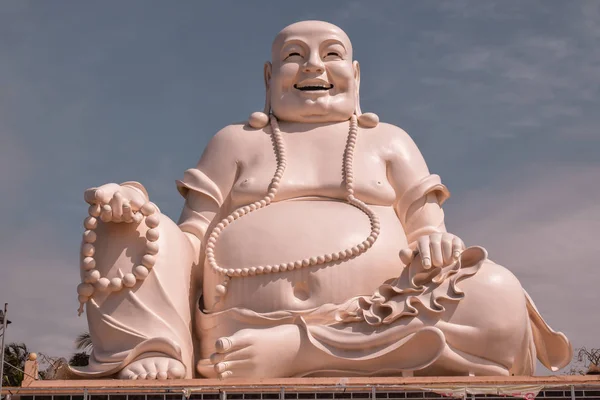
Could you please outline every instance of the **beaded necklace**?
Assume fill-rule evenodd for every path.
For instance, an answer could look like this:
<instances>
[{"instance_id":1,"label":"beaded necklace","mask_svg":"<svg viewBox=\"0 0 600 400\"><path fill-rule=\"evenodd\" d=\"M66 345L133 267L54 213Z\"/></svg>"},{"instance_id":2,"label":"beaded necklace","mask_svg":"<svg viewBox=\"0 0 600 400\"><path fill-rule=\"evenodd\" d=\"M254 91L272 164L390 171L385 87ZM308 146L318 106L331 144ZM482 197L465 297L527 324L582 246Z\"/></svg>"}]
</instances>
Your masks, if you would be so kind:
<instances>
[{"instance_id":1,"label":"beaded necklace","mask_svg":"<svg viewBox=\"0 0 600 400\"><path fill-rule=\"evenodd\" d=\"M269 206L273 201L276 195L287 164L285 147L277 119L274 115L270 115L271 137L274 145L277 167L268 189L267 195L261 200L237 209L215 226L209 236L206 246L206 258L212 270L217 273L224 276L222 283L216 286L217 293L222 297L226 296L228 283L232 278L282 272L323 264L333 261L343 261L359 255L367 251L376 241L380 231L380 223L376 214L363 202L354 196L354 178L352 166L358 131L357 117L353 115L350 120L350 126L343 159L343 178L346 190L346 199L347 203L357 208L369 217L371 229L370 234L365 240L350 248L337 252L315 256L291 262L262 266L256 266L245 268L224 268L218 265L215 258L215 250L220 234L233 222L252 212Z\"/></svg>"}]
</instances>

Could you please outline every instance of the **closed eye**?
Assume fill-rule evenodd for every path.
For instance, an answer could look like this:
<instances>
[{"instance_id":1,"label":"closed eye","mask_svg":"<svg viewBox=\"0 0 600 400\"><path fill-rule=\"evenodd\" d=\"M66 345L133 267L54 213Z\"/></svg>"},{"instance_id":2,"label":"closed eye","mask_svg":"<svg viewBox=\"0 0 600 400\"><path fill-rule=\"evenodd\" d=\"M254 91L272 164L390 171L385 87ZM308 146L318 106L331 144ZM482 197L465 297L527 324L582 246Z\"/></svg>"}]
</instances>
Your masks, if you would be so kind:
<instances>
[{"instance_id":1,"label":"closed eye","mask_svg":"<svg viewBox=\"0 0 600 400\"><path fill-rule=\"evenodd\" d=\"M297 56L301 57L301 54L297 52L293 52L289 54L288 55L285 59L286 60L292 57Z\"/></svg>"},{"instance_id":2,"label":"closed eye","mask_svg":"<svg viewBox=\"0 0 600 400\"><path fill-rule=\"evenodd\" d=\"M326 53L326 55L322 58L325 60L335 61L336 60L341 60L342 58L340 54L340 53L334 51L330 51Z\"/></svg>"}]
</instances>

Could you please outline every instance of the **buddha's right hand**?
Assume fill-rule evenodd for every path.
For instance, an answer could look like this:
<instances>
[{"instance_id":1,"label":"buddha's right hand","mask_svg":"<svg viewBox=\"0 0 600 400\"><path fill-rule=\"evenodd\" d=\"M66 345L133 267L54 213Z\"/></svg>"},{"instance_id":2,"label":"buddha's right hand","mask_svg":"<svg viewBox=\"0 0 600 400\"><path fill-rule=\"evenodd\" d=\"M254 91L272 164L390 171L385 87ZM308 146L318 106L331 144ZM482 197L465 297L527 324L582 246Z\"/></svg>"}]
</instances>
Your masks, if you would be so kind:
<instances>
[{"instance_id":1,"label":"buddha's right hand","mask_svg":"<svg viewBox=\"0 0 600 400\"><path fill-rule=\"evenodd\" d=\"M91 188L85 191L84 196L85 201L90 205L90 214L98 214L102 222L125 222L129 223L133 222L140 223L143 217L139 211L147 204L149 204L149 199L145 189L139 182L126 182L122 184L109 183L96 188Z\"/></svg>"}]
</instances>

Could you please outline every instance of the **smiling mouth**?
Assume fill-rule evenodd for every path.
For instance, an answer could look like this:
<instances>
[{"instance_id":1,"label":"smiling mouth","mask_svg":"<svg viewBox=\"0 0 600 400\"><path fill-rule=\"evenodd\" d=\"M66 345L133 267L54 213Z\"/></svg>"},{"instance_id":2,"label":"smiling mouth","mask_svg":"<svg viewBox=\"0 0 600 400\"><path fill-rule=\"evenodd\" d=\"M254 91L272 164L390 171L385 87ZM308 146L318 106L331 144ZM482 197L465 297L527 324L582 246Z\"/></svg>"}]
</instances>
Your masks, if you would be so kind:
<instances>
[{"instance_id":1,"label":"smiling mouth","mask_svg":"<svg viewBox=\"0 0 600 400\"><path fill-rule=\"evenodd\" d=\"M306 85L300 86L296 84L294 86L295 89L303 91L326 91L332 89L334 86L332 84L326 85Z\"/></svg>"}]
</instances>

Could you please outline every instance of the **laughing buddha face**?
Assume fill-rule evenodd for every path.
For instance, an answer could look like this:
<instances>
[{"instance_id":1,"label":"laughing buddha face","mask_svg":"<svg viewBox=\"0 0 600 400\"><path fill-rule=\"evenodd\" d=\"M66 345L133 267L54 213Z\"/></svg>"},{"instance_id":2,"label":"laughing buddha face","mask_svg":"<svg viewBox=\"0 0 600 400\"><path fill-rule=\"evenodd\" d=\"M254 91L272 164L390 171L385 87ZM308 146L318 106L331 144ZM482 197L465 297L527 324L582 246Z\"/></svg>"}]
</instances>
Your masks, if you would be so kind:
<instances>
[{"instance_id":1,"label":"laughing buddha face","mask_svg":"<svg viewBox=\"0 0 600 400\"><path fill-rule=\"evenodd\" d=\"M276 36L272 48L272 63L265 63L265 80L270 107L274 115L282 121L317 123L346 121L355 113L357 106L359 81L360 77L358 62L352 62L352 45L347 35L337 26L322 21L304 21L287 26Z\"/></svg>"}]
</instances>

